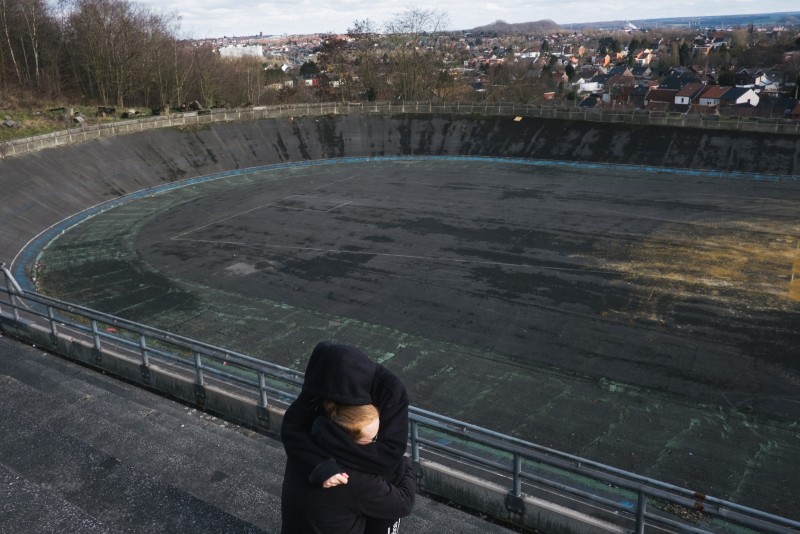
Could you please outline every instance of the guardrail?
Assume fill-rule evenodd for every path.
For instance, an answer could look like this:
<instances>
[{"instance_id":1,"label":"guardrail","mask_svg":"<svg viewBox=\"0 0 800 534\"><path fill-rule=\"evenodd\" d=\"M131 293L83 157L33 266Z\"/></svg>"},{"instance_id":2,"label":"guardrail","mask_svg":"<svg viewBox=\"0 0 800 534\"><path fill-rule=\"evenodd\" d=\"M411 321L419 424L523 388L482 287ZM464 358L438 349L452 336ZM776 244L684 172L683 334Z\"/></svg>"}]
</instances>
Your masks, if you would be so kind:
<instances>
[{"instance_id":1,"label":"guardrail","mask_svg":"<svg viewBox=\"0 0 800 534\"><path fill-rule=\"evenodd\" d=\"M148 117L98 125L82 126L48 134L0 143L0 158L16 156L43 149L95 139L144 131L156 128L197 126L222 121L249 120L301 116L315 116L333 114L356 114L453 113L469 115L508 116L520 116L568 120L724 130L736 130L767 133L800 134L800 120L687 114L674 112L563 107L506 103L429 102L353 102L280 105L230 109L214 109Z\"/></svg>"},{"instance_id":2,"label":"guardrail","mask_svg":"<svg viewBox=\"0 0 800 534\"><path fill-rule=\"evenodd\" d=\"M411 458L421 473L428 463L442 464L504 488L506 511L524 527L538 527L524 522L529 495L567 504L571 510L592 509L587 513L605 522L639 534L654 528L660 531L692 533L746 531L777 533L800 532L800 522L791 520L555 450L411 406L409 415ZM249 396L261 411L275 404L285 406L295 398L303 379L302 373L248 356L22 289L4 263L0 265L5 280L0 286L0 324L3 331L26 338L20 331L29 331L33 323L48 331L53 348L58 346L58 336L65 334L86 338L96 356L96 366L102 368L104 351L122 353L137 360L144 378L154 362L186 375L200 389L210 382L235 394Z\"/></svg>"}]
</instances>

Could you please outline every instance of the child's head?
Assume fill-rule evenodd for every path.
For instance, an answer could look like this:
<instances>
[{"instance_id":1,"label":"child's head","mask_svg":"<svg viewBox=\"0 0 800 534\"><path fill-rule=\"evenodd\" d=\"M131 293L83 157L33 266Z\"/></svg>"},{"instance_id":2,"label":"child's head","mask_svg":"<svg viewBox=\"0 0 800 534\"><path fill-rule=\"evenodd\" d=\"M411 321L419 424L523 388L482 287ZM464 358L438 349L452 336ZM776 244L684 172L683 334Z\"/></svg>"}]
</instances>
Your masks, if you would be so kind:
<instances>
[{"instance_id":1,"label":"child's head","mask_svg":"<svg viewBox=\"0 0 800 534\"><path fill-rule=\"evenodd\" d=\"M363 445L367 445L376 441L380 423L379 418L379 412L376 406L372 405L345 405L326 400L323 403L323 408L328 417L352 436L356 443Z\"/></svg>"}]
</instances>

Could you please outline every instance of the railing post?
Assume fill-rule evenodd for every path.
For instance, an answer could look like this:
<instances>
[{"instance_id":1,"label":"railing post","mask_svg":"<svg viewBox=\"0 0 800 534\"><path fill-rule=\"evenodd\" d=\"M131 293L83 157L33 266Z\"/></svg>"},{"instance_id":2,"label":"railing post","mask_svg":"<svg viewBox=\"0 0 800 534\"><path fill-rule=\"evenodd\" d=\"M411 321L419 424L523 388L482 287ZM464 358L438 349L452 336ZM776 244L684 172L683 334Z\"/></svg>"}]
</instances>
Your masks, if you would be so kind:
<instances>
[{"instance_id":1,"label":"railing post","mask_svg":"<svg viewBox=\"0 0 800 534\"><path fill-rule=\"evenodd\" d=\"M6 291L9 297L9 304L11 307L15 322L18 324L20 317L14 300L15 295L21 296L21 290L16 281L12 276L5 263L0 263L0 269L2 270L5 280Z\"/></svg>"},{"instance_id":2,"label":"railing post","mask_svg":"<svg viewBox=\"0 0 800 534\"><path fill-rule=\"evenodd\" d=\"M638 494L637 502L636 519L635 534L644 534L645 524L645 516L647 504L647 500L645 495L643 491L639 489Z\"/></svg>"},{"instance_id":3,"label":"railing post","mask_svg":"<svg viewBox=\"0 0 800 534\"><path fill-rule=\"evenodd\" d=\"M266 389L266 376L264 372L259 372L258 375L259 386L261 405L264 409L268 407L268 397Z\"/></svg>"},{"instance_id":4,"label":"railing post","mask_svg":"<svg viewBox=\"0 0 800 534\"><path fill-rule=\"evenodd\" d=\"M140 350L142 358L142 365L146 367L149 366L148 347L147 349L146 339L144 335L140 334L139 338L139 342Z\"/></svg>"},{"instance_id":5,"label":"railing post","mask_svg":"<svg viewBox=\"0 0 800 534\"><path fill-rule=\"evenodd\" d=\"M142 360L142 363L140 367L141 377L144 382L149 383L150 377L150 368L148 352L145 335L140 333L139 338L139 343Z\"/></svg>"},{"instance_id":6,"label":"railing post","mask_svg":"<svg viewBox=\"0 0 800 534\"><path fill-rule=\"evenodd\" d=\"M523 516L525 513L525 503L522 496L521 483L522 458L520 454L514 452L513 463L513 486L506 496L505 501L505 507L509 512L518 516Z\"/></svg>"},{"instance_id":7,"label":"railing post","mask_svg":"<svg viewBox=\"0 0 800 534\"><path fill-rule=\"evenodd\" d=\"M94 357L95 363L99 364L102 360L101 353L101 345L99 331L96 319L92 319L90 325L91 323L91 330L93 346L92 352Z\"/></svg>"},{"instance_id":8,"label":"railing post","mask_svg":"<svg viewBox=\"0 0 800 534\"><path fill-rule=\"evenodd\" d=\"M100 351L101 345L98 326L96 320L92 318L91 323L91 328L93 343L93 347L95 351Z\"/></svg>"},{"instance_id":9,"label":"railing post","mask_svg":"<svg viewBox=\"0 0 800 534\"><path fill-rule=\"evenodd\" d=\"M194 352L194 358L196 374L196 384L201 387L204 386L204 374L203 372L201 356L199 352Z\"/></svg>"},{"instance_id":10,"label":"railing post","mask_svg":"<svg viewBox=\"0 0 800 534\"><path fill-rule=\"evenodd\" d=\"M57 345L58 335L57 327L55 317L55 312L52 306L48 305L47 307L48 313L48 317L50 328L51 341L54 347Z\"/></svg>"},{"instance_id":11,"label":"railing post","mask_svg":"<svg viewBox=\"0 0 800 534\"><path fill-rule=\"evenodd\" d=\"M512 495L515 497L521 497L521 481L522 461L522 456L516 453L515 452L513 462L513 482Z\"/></svg>"},{"instance_id":12,"label":"railing post","mask_svg":"<svg viewBox=\"0 0 800 534\"><path fill-rule=\"evenodd\" d=\"M412 451L411 458L413 462L418 463L420 459L419 448L419 442L418 440L419 436L418 423L415 421L411 421L410 425L411 431L411 447Z\"/></svg>"}]
</instances>

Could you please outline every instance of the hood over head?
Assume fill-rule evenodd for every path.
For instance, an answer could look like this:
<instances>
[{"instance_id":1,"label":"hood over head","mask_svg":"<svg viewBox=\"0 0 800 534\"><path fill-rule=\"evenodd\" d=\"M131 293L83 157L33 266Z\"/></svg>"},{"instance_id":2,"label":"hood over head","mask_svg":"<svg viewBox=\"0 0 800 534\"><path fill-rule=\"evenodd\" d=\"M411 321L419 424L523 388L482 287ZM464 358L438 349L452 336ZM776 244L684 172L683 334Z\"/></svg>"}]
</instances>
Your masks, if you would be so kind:
<instances>
[{"instance_id":1,"label":"hood over head","mask_svg":"<svg viewBox=\"0 0 800 534\"><path fill-rule=\"evenodd\" d=\"M313 351L306 368L304 383L302 389L304 393L343 404L358 405L369 404L373 403L371 392L375 375L379 365L369 359L367 355L355 347L323 341L317 344Z\"/></svg>"}]
</instances>

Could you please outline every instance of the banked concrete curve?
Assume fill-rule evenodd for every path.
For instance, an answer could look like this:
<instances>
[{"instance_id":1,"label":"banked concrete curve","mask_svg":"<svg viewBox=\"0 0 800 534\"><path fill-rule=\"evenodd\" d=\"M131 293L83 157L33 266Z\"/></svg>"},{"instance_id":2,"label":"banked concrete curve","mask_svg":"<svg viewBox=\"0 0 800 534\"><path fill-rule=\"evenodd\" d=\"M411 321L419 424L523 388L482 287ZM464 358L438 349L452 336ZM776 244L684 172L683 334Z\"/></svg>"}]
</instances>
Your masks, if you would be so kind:
<instances>
[{"instance_id":1,"label":"banked concrete curve","mask_svg":"<svg viewBox=\"0 0 800 534\"><path fill-rule=\"evenodd\" d=\"M172 182L227 171L280 163L352 157L411 156L479 156L535 159L747 173L795 178L800 174L800 137L793 135L588 122L500 115L495 116L435 113L381 115L324 115L218 122L190 126L153 129L35 151L25 155L0 160L0 189L3 193L0 214L0 258L8 263L35 235L72 214L117 197Z\"/></svg>"}]
</instances>

